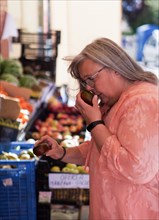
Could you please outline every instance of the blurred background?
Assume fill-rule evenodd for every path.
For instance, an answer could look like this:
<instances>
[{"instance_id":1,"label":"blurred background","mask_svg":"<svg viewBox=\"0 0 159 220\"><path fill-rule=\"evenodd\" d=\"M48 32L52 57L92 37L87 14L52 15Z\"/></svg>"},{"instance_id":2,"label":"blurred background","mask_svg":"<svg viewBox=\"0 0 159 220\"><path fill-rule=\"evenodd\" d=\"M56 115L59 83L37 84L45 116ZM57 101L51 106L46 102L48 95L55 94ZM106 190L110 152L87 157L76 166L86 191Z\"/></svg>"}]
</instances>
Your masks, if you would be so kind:
<instances>
[{"instance_id":1,"label":"blurred background","mask_svg":"<svg viewBox=\"0 0 159 220\"><path fill-rule=\"evenodd\" d=\"M0 219L7 220L68 220L87 220L89 205L89 172L76 164L66 164L45 156L38 158L33 154L33 144L46 134L55 139L64 147L74 147L91 137L86 130L86 123L78 111L74 107L75 95L78 91L79 87L76 82L67 71L70 58L80 52L87 44L100 37L110 38L126 50L130 56L146 69L150 70L159 76L159 0L154 0L0 0L0 196ZM58 179L64 180L66 170L69 174L65 184Z\"/></svg>"},{"instance_id":2,"label":"blurred background","mask_svg":"<svg viewBox=\"0 0 159 220\"><path fill-rule=\"evenodd\" d=\"M7 10L13 17L15 21L17 29L29 32L30 33L47 33L53 30L60 30L60 42L58 46L58 56L56 60L56 85L69 84L72 80L70 82L69 74L67 74L67 64L69 64L62 59L65 57L74 55L80 52L80 51L86 44L99 37L108 37L120 44L132 57L147 67L153 69L157 75L158 74L157 70L158 62L158 40L159 36L158 32L153 33L153 30L159 29L159 2L155 0L103 0L95 1L87 0L83 1L77 0L34 0L30 1L26 0L7 0ZM15 58L21 56L20 45L14 43L10 56ZM148 44L146 49L143 47ZM151 39L147 40L151 35ZM151 54L153 54L153 60Z\"/></svg>"}]
</instances>

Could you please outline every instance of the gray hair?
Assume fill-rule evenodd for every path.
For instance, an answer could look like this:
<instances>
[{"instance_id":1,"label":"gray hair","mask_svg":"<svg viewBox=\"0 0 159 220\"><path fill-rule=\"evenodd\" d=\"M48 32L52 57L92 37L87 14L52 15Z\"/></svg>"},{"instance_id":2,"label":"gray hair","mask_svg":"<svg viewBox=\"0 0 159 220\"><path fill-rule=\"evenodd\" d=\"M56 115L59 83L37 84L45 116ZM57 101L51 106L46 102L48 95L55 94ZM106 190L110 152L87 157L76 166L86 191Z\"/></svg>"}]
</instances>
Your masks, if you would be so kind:
<instances>
[{"instance_id":1,"label":"gray hair","mask_svg":"<svg viewBox=\"0 0 159 220\"><path fill-rule=\"evenodd\" d=\"M86 59L90 59L97 63L110 68L117 72L129 80L134 81L145 81L149 82L153 84L157 84L158 83L158 79L156 75L152 72L143 70L143 68L135 61L120 47L114 42L111 40L107 38L99 38L94 41L86 46L79 54L72 59L71 63L68 68L68 72L70 72L71 76L76 79L80 79L80 76L78 70L78 65Z\"/></svg>"}]
</instances>

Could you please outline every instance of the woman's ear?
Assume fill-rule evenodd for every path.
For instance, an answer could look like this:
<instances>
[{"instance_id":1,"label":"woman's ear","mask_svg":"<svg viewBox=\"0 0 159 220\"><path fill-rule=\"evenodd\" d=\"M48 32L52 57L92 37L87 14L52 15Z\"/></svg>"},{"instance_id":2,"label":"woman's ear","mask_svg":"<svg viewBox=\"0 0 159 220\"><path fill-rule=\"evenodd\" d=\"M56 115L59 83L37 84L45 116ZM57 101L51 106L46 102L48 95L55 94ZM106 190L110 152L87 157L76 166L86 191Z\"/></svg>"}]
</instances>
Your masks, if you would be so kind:
<instances>
[{"instance_id":1,"label":"woman's ear","mask_svg":"<svg viewBox=\"0 0 159 220\"><path fill-rule=\"evenodd\" d=\"M113 72L117 75L121 75L116 71Z\"/></svg>"},{"instance_id":2,"label":"woman's ear","mask_svg":"<svg viewBox=\"0 0 159 220\"><path fill-rule=\"evenodd\" d=\"M122 76L118 73L120 72L114 71L114 75L115 77L119 77Z\"/></svg>"},{"instance_id":3,"label":"woman's ear","mask_svg":"<svg viewBox=\"0 0 159 220\"><path fill-rule=\"evenodd\" d=\"M112 78L113 76L114 80L119 80L121 77L120 73L116 71L113 71L112 74Z\"/></svg>"}]
</instances>

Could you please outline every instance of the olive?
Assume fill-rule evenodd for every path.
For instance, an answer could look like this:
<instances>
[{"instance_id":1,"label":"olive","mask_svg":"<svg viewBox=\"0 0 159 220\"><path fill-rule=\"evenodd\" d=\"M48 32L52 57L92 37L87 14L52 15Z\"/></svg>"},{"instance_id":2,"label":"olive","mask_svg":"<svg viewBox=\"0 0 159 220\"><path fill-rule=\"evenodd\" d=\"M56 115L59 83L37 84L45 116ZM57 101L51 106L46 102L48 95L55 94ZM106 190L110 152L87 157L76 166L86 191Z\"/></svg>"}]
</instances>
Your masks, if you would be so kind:
<instances>
[{"instance_id":1,"label":"olive","mask_svg":"<svg viewBox=\"0 0 159 220\"><path fill-rule=\"evenodd\" d=\"M88 104L92 106L93 106L93 103L92 102L94 94L91 92L87 90L83 90L81 93L81 98Z\"/></svg>"},{"instance_id":2,"label":"olive","mask_svg":"<svg viewBox=\"0 0 159 220\"><path fill-rule=\"evenodd\" d=\"M47 152L49 149L50 151L50 146L46 143L41 143L39 144L33 148L33 153L37 156L41 156Z\"/></svg>"}]
</instances>

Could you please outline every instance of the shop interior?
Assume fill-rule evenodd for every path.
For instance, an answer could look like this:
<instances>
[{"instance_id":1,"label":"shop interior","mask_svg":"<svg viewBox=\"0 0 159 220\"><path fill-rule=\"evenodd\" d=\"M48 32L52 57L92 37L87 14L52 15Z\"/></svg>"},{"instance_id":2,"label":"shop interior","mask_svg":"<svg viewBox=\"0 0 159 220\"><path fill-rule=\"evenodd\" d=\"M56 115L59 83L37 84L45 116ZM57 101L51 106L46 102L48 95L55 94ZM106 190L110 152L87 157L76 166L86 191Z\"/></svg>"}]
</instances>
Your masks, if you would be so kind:
<instances>
[{"instance_id":1,"label":"shop interior","mask_svg":"<svg viewBox=\"0 0 159 220\"><path fill-rule=\"evenodd\" d=\"M0 30L1 42L0 61L0 181L0 219L5 220L87 220L89 215L88 211L89 207L89 174L83 167L76 164L68 164L54 160L51 160L44 155L39 158L33 152L34 143L44 135L47 134L59 141L61 146L70 147L80 144L85 140L89 140L90 136L86 131L86 125L80 114L74 107L75 98L79 88L77 81L72 78L67 70L69 64L72 57L80 52L84 46L98 37L107 36L123 47L123 29L128 28L123 19L122 0L112 1L84 1L68 0L64 1L56 0L36 0L32 1L24 0L0 0ZM131 50L132 56L136 56L132 43Z\"/></svg>"}]
</instances>

